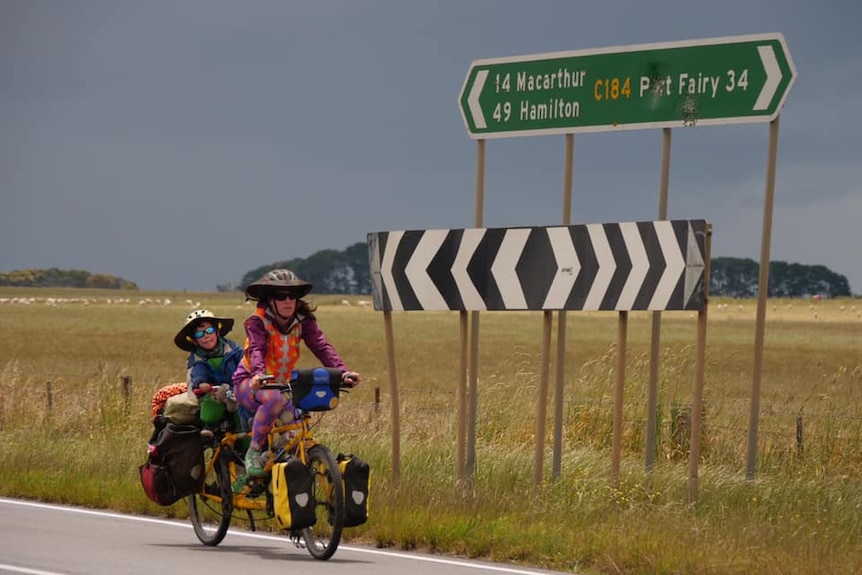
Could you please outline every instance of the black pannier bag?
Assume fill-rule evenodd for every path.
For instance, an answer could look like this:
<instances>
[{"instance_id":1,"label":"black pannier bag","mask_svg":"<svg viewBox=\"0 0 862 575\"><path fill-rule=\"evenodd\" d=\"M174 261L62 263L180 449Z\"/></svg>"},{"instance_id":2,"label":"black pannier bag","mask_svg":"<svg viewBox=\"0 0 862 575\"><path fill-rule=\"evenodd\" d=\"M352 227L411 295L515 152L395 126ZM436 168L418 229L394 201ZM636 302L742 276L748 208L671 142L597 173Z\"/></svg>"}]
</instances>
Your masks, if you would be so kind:
<instances>
[{"instance_id":1,"label":"black pannier bag","mask_svg":"<svg viewBox=\"0 0 862 575\"><path fill-rule=\"evenodd\" d=\"M202 441L199 427L192 425L177 425L173 423L161 421L156 425L164 425L155 435L150 444L146 463L139 467L141 483L145 493L151 500L160 505L170 505L179 500L198 491L203 484L205 477L205 470Z\"/></svg>"},{"instance_id":2,"label":"black pannier bag","mask_svg":"<svg viewBox=\"0 0 862 575\"><path fill-rule=\"evenodd\" d=\"M342 373L341 369L317 367L310 370L293 370L290 380L294 405L304 411L324 411L336 408L339 400L339 394L342 378Z\"/></svg>"},{"instance_id":3,"label":"black pannier bag","mask_svg":"<svg viewBox=\"0 0 862 575\"><path fill-rule=\"evenodd\" d=\"M344 526L349 527L361 525L367 521L368 517L370 482L370 467L368 463L353 454L345 454L339 453L337 459L342 475L344 487Z\"/></svg>"}]
</instances>

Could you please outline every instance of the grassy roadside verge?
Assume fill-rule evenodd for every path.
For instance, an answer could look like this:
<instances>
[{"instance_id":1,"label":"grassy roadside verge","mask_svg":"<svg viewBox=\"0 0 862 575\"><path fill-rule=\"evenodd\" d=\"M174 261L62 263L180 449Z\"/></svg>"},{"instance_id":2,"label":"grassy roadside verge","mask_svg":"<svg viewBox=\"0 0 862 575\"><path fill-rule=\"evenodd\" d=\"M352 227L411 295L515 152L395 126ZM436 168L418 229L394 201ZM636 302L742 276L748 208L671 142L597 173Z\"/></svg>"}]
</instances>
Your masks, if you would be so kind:
<instances>
[{"instance_id":1,"label":"grassy roadside verge","mask_svg":"<svg viewBox=\"0 0 862 575\"><path fill-rule=\"evenodd\" d=\"M815 320L807 302L779 302L769 316L757 479L747 482L743 473L754 302L735 303L728 313L710 312L704 450L697 507L686 506L687 464L671 434L675 417L690 399L693 363L694 321L688 317L669 317L664 325L658 464L651 474L643 471L643 432L649 322L633 317L630 328L625 411L624 459L620 489L609 487L615 320L610 315L569 318L571 362L567 367L563 462L561 480L532 488L536 396L541 319L530 315L492 314L483 322L476 474L470 487L456 484L455 469L457 314L408 314L395 318L401 399L402 475L398 487L391 484L389 400L381 317L368 310L320 302L320 321L341 352L367 379L328 417L319 436L335 449L361 454L374 468L371 522L348 533L356 542L469 556L582 573L819 573L862 572L862 321L849 313L851 302L822 302ZM182 377L183 356L170 341L187 310L146 305L114 307L96 301L90 305L3 307L0 311L0 345L11 352L0 364L0 494L169 517L186 517L185 502L162 509L148 502L136 480L149 430L148 402L154 388ZM203 305L239 319L247 313L233 301L210 293ZM803 417L804 450L796 444L796 422ZM132 378L130 398L123 397L120 382L124 376ZM53 398L50 410L46 399L49 381Z\"/></svg>"}]
</instances>

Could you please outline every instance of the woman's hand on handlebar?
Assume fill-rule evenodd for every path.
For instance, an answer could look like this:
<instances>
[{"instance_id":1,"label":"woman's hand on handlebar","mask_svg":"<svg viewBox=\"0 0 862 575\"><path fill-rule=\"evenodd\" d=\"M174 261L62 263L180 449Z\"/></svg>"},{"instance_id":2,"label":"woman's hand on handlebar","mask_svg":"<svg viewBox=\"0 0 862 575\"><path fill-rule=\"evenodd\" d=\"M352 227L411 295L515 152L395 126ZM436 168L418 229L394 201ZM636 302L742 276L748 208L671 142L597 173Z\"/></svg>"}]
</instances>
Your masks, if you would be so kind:
<instances>
[{"instance_id":1,"label":"woman's hand on handlebar","mask_svg":"<svg viewBox=\"0 0 862 575\"><path fill-rule=\"evenodd\" d=\"M358 373L351 371L345 371L342 375L342 382L346 385L352 388L359 384L361 381L361 377Z\"/></svg>"},{"instance_id":2,"label":"woman's hand on handlebar","mask_svg":"<svg viewBox=\"0 0 862 575\"><path fill-rule=\"evenodd\" d=\"M271 375L262 375L258 374L253 376L249 381L249 386L253 393L261 389L262 386L275 380L275 376Z\"/></svg>"}]
</instances>

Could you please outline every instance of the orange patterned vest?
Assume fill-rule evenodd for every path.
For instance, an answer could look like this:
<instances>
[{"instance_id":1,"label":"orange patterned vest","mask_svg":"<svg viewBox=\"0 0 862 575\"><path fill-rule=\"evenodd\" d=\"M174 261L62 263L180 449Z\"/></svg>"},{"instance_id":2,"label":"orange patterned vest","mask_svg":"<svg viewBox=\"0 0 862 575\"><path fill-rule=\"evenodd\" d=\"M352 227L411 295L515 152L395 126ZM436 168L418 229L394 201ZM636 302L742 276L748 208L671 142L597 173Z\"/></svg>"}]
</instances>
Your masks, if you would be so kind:
<instances>
[{"instance_id":1,"label":"orange patterned vest","mask_svg":"<svg viewBox=\"0 0 862 575\"><path fill-rule=\"evenodd\" d=\"M300 353L300 344L302 332L301 322L297 322L287 335L281 333L270 319L266 317L265 310L261 308L257 308L254 313L263 320L268 336L268 341L266 353L266 373L275 376L277 382L288 382ZM252 369L248 355L244 354L242 362L246 369L251 373ZM248 349L249 341L247 337L244 348Z\"/></svg>"}]
</instances>

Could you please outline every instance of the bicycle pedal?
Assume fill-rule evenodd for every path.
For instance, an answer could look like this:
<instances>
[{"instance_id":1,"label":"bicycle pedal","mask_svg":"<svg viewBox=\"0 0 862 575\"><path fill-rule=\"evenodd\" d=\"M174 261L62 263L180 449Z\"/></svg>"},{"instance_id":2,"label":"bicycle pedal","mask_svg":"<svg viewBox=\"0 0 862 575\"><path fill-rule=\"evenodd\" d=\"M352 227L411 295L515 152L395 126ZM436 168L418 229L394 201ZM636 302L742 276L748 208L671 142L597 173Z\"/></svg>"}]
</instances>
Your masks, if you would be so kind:
<instances>
[{"instance_id":1,"label":"bicycle pedal","mask_svg":"<svg viewBox=\"0 0 862 575\"><path fill-rule=\"evenodd\" d=\"M306 545L303 537L301 532L291 530L289 536L290 541L299 549L305 549Z\"/></svg>"}]
</instances>

